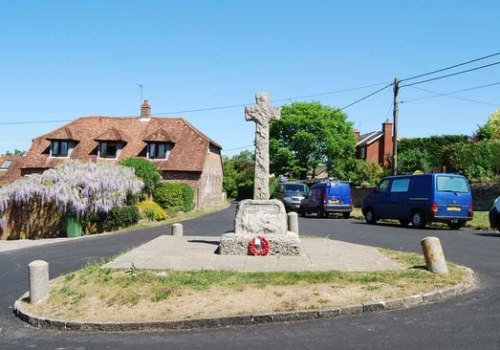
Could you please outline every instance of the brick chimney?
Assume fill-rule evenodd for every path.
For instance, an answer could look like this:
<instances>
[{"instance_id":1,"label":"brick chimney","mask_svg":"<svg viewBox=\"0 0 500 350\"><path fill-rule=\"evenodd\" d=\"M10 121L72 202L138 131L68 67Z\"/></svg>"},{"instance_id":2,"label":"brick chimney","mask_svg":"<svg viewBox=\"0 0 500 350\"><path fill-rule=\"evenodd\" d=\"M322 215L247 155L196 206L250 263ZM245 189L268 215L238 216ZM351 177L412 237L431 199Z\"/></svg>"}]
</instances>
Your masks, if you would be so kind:
<instances>
[{"instance_id":1,"label":"brick chimney","mask_svg":"<svg viewBox=\"0 0 500 350\"><path fill-rule=\"evenodd\" d=\"M357 140L359 140L360 136L360 131L356 129L354 131L354 135Z\"/></svg>"},{"instance_id":2,"label":"brick chimney","mask_svg":"<svg viewBox=\"0 0 500 350\"><path fill-rule=\"evenodd\" d=\"M384 168L390 168L392 163L388 160L391 160L393 155L393 123L388 120L390 119L387 119L383 124L382 122L383 142L383 150L382 154L384 155Z\"/></svg>"},{"instance_id":3,"label":"brick chimney","mask_svg":"<svg viewBox=\"0 0 500 350\"><path fill-rule=\"evenodd\" d=\"M148 100L146 99L141 106L141 112L140 119L149 119L151 116L151 107Z\"/></svg>"}]
</instances>

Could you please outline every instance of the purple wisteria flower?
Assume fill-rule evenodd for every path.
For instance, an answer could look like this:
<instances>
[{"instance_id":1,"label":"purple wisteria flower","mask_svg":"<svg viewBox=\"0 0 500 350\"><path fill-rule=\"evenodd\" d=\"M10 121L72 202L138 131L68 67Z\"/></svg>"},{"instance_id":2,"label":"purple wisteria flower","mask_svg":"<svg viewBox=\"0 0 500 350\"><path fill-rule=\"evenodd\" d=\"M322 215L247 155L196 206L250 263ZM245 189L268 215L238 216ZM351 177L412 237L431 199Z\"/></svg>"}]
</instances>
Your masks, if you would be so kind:
<instances>
[{"instance_id":1,"label":"purple wisteria flower","mask_svg":"<svg viewBox=\"0 0 500 350\"><path fill-rule=\"evenodd\" d=\"M106 163L84 163L77 161L69 161L41 174L35 174L21 179L8 186L0 188L0 227L3 227L3 216L10 203L28 203L33 199L38 199L43 203L54 203L61 213L71 212L78 217L94 212L109 212L112 207L124 204L128 195L135 195L142 190L144 183L135 174L132 168Z\"/></svg>"}]
</instances>

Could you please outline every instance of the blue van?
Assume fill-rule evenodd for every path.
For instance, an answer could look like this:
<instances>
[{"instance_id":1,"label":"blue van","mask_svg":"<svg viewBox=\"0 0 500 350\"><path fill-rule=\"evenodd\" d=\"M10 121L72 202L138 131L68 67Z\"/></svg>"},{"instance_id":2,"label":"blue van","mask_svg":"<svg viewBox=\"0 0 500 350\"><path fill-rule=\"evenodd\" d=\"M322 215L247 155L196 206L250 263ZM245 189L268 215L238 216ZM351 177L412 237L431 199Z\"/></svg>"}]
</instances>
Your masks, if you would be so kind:
<instances>
[{"instance_id":1,"label":"blue van","mask_svg":"<svg viewBox=\"0 0 500 350\"><path fill-rule=\"evenodd\" d=\"M466 178L460 175L441 173L433 173L430 174L391 176L383 178L374 191L366 196L363 202L362 212L367 223L374 224L380 219L395 219L400 221L401 225L406 226L411 222L412 226L416 228L422 228L434 221L447 223L451 229L458 229L464 226L467 221L472 220L473 214L472 197L469 185Z\"/></svg>"},{"instance_id":2,"label":"blue van","mask_svg":"<svg viewBox=\"0 0 500 350\"><path fill-rule=\"evenodd\" d=\"M317 183L311 186L309 191L306 196L301 202L298 212L299 215L304 216L309 213L316 213L318 217L324 217L332 213L341 213L345 219L349 218L352 210L352 203L351 192L349 183L337 181L327 181L325 182Z\"/></svg>"}]
</instances>

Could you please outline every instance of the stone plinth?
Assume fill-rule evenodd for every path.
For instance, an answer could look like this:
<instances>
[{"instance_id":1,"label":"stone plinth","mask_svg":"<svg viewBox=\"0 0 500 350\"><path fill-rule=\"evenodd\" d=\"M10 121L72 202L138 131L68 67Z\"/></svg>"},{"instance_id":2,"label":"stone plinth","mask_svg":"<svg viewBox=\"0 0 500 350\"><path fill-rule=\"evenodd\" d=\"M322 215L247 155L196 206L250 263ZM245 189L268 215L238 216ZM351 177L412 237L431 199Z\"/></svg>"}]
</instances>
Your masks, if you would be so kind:
<instances>
[{"instance_id":1,"label":"stone plinth","mask_svg":"<svg viewBox=\"0 0 500 350\"><path fill-rule=\"evenodd\" d=\"M278 200L249 200L243 200L238 204L235 220L235 235L287 235L287 216L285 208L282 202Z\"/></svg>"},{"instance_id":2,"label":"stone plinth","mask_svg":"<svg viewBox=\"0 0 500 350\"><path fill-rule=\"evenodd\" d=\"M278 255L295 256L301 254L301 242L297 233L289 231L287 225L287 215L283 203L278 200L244 200L239 203L235 220L235 232L222 235L219 246L219 254L224 255L248 255L248 242L258 236L264 236L270 245L269 255Z\"/></svg>"}]
</instances>

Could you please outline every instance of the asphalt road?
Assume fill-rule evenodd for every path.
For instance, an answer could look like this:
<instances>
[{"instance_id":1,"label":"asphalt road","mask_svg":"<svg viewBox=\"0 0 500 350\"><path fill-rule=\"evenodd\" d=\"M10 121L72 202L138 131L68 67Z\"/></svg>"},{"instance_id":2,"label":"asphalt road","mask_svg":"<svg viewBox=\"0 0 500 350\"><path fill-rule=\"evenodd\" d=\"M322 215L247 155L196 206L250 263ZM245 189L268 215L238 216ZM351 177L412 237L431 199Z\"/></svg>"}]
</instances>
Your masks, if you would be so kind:
<instances>
[{"instance_id":1,"label":"asphalt road","mask_svg":"<svg viewBox=\"0 0 500 350\"><path fill-rule=\"evenodd\" d=\"M500 298L496 296L500 286L500 269L499 265L500 235L495 233L427 229L423 230L405 229L395 225L367 225L360 221L337 219L320 219L309 217L299 219L301 234L314 235L350 242L407 251L420 252L420 240L427 236L436 236L440 238L448 260L470 267L476 271L480 281L479 289L451 300L408 309L313 321L175 332L137 333L91 333L48 331L34 328L17 319L11 311L15 300L28 289L28 263L36 259L42 259L50 262L50 278L84 267L87 263L118 254L148 241L171 230L165 227L89 238L8 252L0 253L0 350L19 349L199 349L351 349L500 349ZM185 235L216 235L233 230L234 206L232 206L224 211L184 223Z\"/></svg>"}]
</instances>

